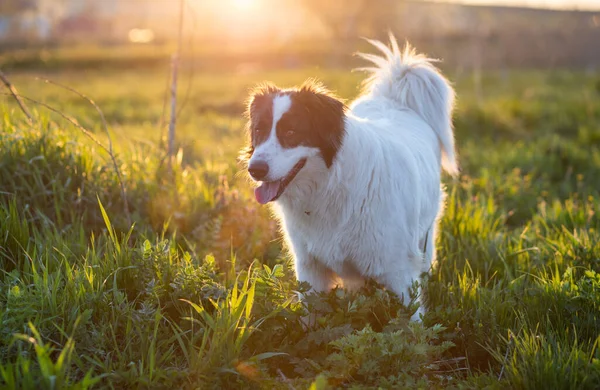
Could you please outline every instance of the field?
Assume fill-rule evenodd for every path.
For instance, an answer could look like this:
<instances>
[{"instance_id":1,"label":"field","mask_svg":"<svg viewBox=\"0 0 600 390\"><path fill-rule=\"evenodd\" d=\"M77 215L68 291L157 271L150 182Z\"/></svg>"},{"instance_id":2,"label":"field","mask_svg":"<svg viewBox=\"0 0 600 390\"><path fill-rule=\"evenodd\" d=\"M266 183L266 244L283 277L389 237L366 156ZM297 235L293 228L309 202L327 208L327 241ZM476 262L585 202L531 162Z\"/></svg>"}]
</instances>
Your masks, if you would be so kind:
<instances>
[{"instance_id":1,"label":"field","mask_svg":"<svg viewBox=\"0 0 600 390\"><path fill-rule=\"evenodd\" d=\"M428 311L422 324L407 322L415 306L403 307L394 296L372 282L356 294L338 290L299 303L296 296L308 286L297 284L277 227L267 209L258 205L236 159L244 140L242 111L249 87L263 79L290 86L314 75L347 100L357 96L362 75L342 69L301 69L244 73L218 72L181 75L177 141L180 152L170 175L165 158L164 98L169 71L149 68L137 70L55 70L41 76L68 86L94 99L106 117L126 190L132 224L127 217L117 175L108 154L63 117L34 102L25 102L36 118L31 125L7 95L0 100L0 387L9 389L162 388L259 388L270 389L383 388L600 389L600 74L563 71L514 71L484 74L479 93L468 76L449 73L459 95L455 126L462 173L458 179L445 178L449 196L437 245L440 264L424 283ZM108 144L99 114L87 101L71 91L36 79L34 71L9 74L21 94L56 108L90 130L102 145ZM308 311L319 313L316 325L306 330L300 320Z\"/></svg>"}]
</instances>

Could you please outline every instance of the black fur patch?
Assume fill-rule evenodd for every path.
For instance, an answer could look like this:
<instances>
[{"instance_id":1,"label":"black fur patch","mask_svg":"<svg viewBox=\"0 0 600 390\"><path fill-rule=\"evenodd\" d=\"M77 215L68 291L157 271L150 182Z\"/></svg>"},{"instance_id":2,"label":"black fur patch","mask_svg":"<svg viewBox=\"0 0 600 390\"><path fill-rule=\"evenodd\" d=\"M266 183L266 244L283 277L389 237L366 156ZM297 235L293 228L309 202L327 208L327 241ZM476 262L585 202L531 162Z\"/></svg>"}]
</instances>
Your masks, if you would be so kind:
<instances>
[{"instance_id":1,"label":"black fur patch","mask_svg":"<svg viewBox=\"0 0 600 390\"><path fill-rule=\"evenodd\" d=\"M306 146L319 148L323 159L327 166L331 166L342 142L345 131L344 124L345 107L343 103L320 84L313 81L308 81L299 88L282 90L270 84L262 85L253 91L248 108L249 123L248 128L250 134L251 146L247 149L250 157L255 147L265 141L269 136L272 125L273 115L272 110L274 98L279 95L288 95L292 102L290 109L283 114L276 127L276 134L281 145L285 148L291 148L299 146Z\"/></svg>"}]
</instances>

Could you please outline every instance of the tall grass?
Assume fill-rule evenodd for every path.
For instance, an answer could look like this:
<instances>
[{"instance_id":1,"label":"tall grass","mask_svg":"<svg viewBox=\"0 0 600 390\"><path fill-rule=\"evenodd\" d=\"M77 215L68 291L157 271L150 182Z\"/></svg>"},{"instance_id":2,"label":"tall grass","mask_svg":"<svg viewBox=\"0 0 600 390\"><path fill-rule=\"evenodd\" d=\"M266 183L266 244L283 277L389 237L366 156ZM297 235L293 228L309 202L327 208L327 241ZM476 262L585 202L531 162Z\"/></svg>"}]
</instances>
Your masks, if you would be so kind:
<instances>
[{"instance_id":1,"label":"tall grass","mask_svg":"<svg viewBox=\"0 0 600 390\"><path fill-rule=\"evenodd\" d=\"M346 98L355 96L357 76L334 70L295 71L239 76L224 74L201 76L188 110L179 119L180 145L173 180L166 180L158 123L163 81L147 69L138 73L57 75L59 81L82 91L100 104L112 129L131 208L133 225L124 216L119 181L109 159L69 124L40 107L33 111L34 124L29 124L8 99L1 107L0 162L0 386L11 389L108 388L511 388L594 389L600 387L600 243L599 232L600 168L600 103L594 86L598 76L561 72L514 72L507 80L492 73L484 77L484 100L477 101L469 80L458 80L459 104L456 126L463 173L460 179L446 182L449 195L437 242L439 264L425 281L427 313L422 324L409 324L411 309L403 307L395 296L372 281L356 293L338 290L297 300L308 286L296 282L276 226L267 212L253 201L249 185L240 175L234 158L243 142L241 112L246 89L255 80L266 78L290 85L316 73ZM25 75L15 75L21 92L56 104L103 137L94 109L69 95L40 85ZM308 328L302 319L314 312L315 322Z\"/></svg>"}]
</instances>

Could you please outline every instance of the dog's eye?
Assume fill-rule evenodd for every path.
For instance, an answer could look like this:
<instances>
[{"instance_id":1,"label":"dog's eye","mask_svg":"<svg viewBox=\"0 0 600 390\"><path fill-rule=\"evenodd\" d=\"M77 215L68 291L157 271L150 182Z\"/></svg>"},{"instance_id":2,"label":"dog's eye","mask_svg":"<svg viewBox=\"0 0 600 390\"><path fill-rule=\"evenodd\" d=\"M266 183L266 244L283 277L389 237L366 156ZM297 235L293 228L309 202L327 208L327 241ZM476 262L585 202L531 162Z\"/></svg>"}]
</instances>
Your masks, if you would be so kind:
<instances>
[{"instance_id":1,"label":"dog's eye","mask_svg":"<svg viewBox=\"0 0 600 390\"><path fill-rule=\"evenodd\" d=\"M291 137L295 135L296 133L297 132L293 129L290 129L285 132L285 137Z\"/></svg>"}]
</instances>

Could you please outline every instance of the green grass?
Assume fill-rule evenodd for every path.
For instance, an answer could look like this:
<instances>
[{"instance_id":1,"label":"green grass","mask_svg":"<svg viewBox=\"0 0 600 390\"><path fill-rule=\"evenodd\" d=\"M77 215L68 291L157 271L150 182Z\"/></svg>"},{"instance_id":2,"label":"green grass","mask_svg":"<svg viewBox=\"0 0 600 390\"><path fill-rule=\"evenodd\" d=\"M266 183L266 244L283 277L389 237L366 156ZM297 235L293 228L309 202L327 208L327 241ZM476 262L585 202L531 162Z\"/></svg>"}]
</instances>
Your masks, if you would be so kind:
<instances>
[{"instance_id":1,"label":"green grass","mask_svg":"<svg viewBox=\"0 0 600 390\"><path fill-rule=\"evenodd\" d=\"M460 102L455 122L462 172L460 179L447 181L449 196L437 244L439 265L424 283L428 310L422 324L408 323L413 307L402 307L397 298L371 281L357 294L339 290L298 301L298 294L308 287L295 281L290 261L269 211L257 204L235 158L244 142L242 111L248 88L265 78L287 86L315 75L348 100L357 95L361 74L332 69L311 69L241 74L223 72L197 73L187 95L187 73L182 74L181 100L186 102L178 121L178 158L172 178L167 173L164 157L163 100L168 74L147 68L134 71L64 71L43 76L73 87L94 99L104 111L112 133L134 223L126 220L118 180L106 153L60 117L30 104L37 118L31 126L7 96L0 105L0 386L7 389L112 388L311 388L596 389L600 387L600 95L598 74L524 71L484 75L482 97L476 98L471 80L454 74ZM89 104L76 95L34 79L32 72L9 75L21 93L63 110L106 142L99 116ZM314 328L305 330L301 320L309 311L317 314Z\"/></svg>"}]
</instances>

